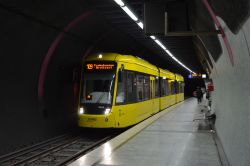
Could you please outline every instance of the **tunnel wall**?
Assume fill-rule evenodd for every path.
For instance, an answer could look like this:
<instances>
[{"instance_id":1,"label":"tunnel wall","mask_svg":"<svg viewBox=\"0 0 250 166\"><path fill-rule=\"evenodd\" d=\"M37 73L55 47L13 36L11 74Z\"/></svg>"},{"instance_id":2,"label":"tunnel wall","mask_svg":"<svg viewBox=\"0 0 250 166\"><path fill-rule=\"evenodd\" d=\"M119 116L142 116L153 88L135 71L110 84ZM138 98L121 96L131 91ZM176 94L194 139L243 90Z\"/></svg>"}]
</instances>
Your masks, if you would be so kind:
<instances>
[{"instance_id":1,"label":"tunnel wall","mask_svg":"<svg viewBox=\"0 0 250 166\"><path fill-rule=\"evenodd\" d=\"M141 45L133 39L117 29L116 29L108 22L85 0L60 0L52 1L48 0L40 1L26 0L22 1L12 0L0 0L0 19L1 23L0 30L0 75L1 75L0 88L0 155L4 154L31 144L62 134L70 132L76 128L77 118L77 111L74 101L75 96L73 92L75 83L73 77L75 68L80 65L84 56L98 51L105 52L114 52L138 55L142 52L146 55L152 55L151 51ZM43 81L43 86L40 86L40 72L44 65L44 59L50 54L51 56ZM38 88L43 87L43 95L39 97ZM86 16L86 12L91 14Z\"/></svg>"},{"instance_id":2,"label":"tunnel wall","mask_svg":"<svg viewBox=\"0 0 250 166\"><path fill-rule=\"evenodd\" d=\"M14 2L12 6L9 0L9 4L5 4L10 8L0 8L0 18L1 22L0 39L1 50L0 70L1 79L0 84L1 91L0 96L0 133L0 155L39 141L61 134L65 132L74 126L74 111L72 107L72 72L75 65L80 62L81 57L87 46L71 35L66 34L54 53L49 65L45 79L44 94L44 103L38 102L38 79L43 60L46 55L49 48L60 32L60 28L58 29L52 28L61 25L61 27L72 19L66 16L61 20L56 23L46 24L37 20L45 20L46 15L52 20L58 16L52 16L52 13L42 11L38 4L33 4L26 1L21 6ZM37 10L33 16L29 15L29 10ZM78 9L75 14L80 13L82 9ZM70 55L66 51L75 57L70 59ZM51 3L51 7L57 4ZM26 15L20 14L24 12Z\"/></svg>"},{"instance_id":3,"label":"tunnel wall","mask_svg":"<svg viewBox=\"0 0 250 166\"><path fill-rule=\"evenodd\" d=\"M220 23L221 22L231 45L234 57L235 64L236 65L232 66L229 59L227 50L221 38L220 37L220 41L223 51L223 53L215 64L211 75L213 82L215 86L215 90L213 93L212 104L213 102L212 109L216 112L217 117L215 125L218 135L230 164L233 166L243 166L250 165L250 132L249 128L250 124L250 48L250 35L249 31L250 27L250 19L244 24L237 34L232 33L223 21L224 20L220 19Z\"/></svg>"}]
</instances>

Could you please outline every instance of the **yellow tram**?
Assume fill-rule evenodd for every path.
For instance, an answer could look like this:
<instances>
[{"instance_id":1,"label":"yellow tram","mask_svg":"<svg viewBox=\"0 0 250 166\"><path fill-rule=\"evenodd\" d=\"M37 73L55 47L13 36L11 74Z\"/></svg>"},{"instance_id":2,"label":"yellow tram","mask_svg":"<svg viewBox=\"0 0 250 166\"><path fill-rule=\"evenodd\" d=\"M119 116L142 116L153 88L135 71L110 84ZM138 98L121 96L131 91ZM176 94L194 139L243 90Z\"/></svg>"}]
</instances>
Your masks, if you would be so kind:
<instances>
[{"instance_id":1,"label":"yellow tram","mask_svg":"<svg viewBox=\"0 0 250 166\"><path fill-rule=\"evenodd\" d=\"M184 80L182 76L170 72L159 68L140 58L129 55L122 55L114 53L103 53L101 54L94 54L89 56L83 64L82 77L81 82L78 112L78 124L80 127L97 128L124 128L135 124L143 120L165 108L184 100Z\"/></svg>"}]
</instances>

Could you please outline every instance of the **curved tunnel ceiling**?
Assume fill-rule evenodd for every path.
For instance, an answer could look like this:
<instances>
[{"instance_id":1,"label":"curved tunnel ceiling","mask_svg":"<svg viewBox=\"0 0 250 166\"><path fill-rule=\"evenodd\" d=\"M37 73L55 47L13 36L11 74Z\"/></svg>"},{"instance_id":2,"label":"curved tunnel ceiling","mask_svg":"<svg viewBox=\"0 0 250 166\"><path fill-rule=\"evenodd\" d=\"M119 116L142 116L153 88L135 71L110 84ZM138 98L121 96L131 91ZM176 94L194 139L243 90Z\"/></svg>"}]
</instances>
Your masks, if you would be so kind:
<instances>
[{"instance_id":1,"label":"curved tunnel ceiling","mask_svg":"<svg viewBox=\"0 0 250 166\"><path fill-rule=\"evenodd\" d=\"M144 32L113 0L106 1L100 0L87 0L96 10L99 14L107 20L110 24L118 29L122 32L128 35L133 38L144 46L148 49L154 54L146 56L142 54L140 55L136 55L149 61L163 68L169 69L171 71L186 75L190 72L187 71L181 66L166 54L166 52L161 49L149 36L145 36ZM170 36L166 37L162 36L156 36L170 51L173 55L193 71L199 73L203 73L205 72L202 66L197 57L197 53L194 48L193 38L188 36L177 36L179 37ZM137 1L129 0L124 1L140 20L143 20L144 6L144 0L135 0ZM155 56L157 53L157 57Z\"/></svg>"},{"instance_id":2,"label":"curved tunnel ceiling","mask_svg":"<svg viewBox=\"0 0 250 166\"><path fill-rule=\"evenodd\" d=\"M71 2L66 0L62 1L53 1L55 2L45 1L40 2L28 0L21 2L13 0L10 1L2 0L0 5L2 9L11 13L15 13L20 16L28 19L39 24L50 28L56 31L61 31L83 44L83 50L94 45L93 51L109 51L138 56L147 60L159 66L181 74L186 75L190 73L168 56L150 37L146 36L136 23L130 19L124 11L112 0L78 0ZM211 61L208 56L208 50L216 62L221 53L221 47L217 36L194 37L182 36L175 37L171 36L166 37L162 36L157 36L162 42L172 53L175 56L188 67L192 70L198 73L209 72L208 67L212 68ZM176 3L174 2L186 3L190 12L187 19L189 28L193 30L197 29L214 30L215 28L213 23L209 15L201 4L200 0L187 1L185 0L166 0L167 2ZM88 22L81 23L68 32L64 32L64 28L68 23L86 11L93 11L93 15L86 21ZM124 1L142 21L143 19L143 10L144 0L124 0ZM230 12L223 12L224 10L220 3L215 3L211 2L213 7L217 13L222 13L222 17L230 17ZM237 27L230 27L233 31L237 31ZM240 15L241 20L245 20L244 16ZM96 42L100 39L103 35L102 41ZM236 0L230 0L236 2ZM131 44L132 40L134 44ZM246 11L242 13L247 13Z\"/></svg>"},{"instance_id":3,"label":"curved tunnel ceiling","mask_svg":"<svg viewBox=\"0 0 250 166\"><path fill-rule=\"evenodd\" d=\"M168 69L173 72L179 73L186 76L190 73L167 55L165 51L160 48L150 37L145 35L142 29L134 22L127 15L113 0L78 0L74 2L64 1L60 1L51 2L47 1L39 2L28 0L23 2L9 1L2 0L0 5L4 9L33 21L51 28L57 31L62 31L73 38L80 41L84 46L89 45L90 47L94 45L93 51L110 51L125 54L132 54L147 60L154 64L159 66L159 67ZM170 51L173 55L193 71L200 73L204 73L202 66L197 57L197 52L195 51L192 37L169 37L157 36L161 41ZM65 32L64 28L73 20L83 13L89 11L94 11L90 18L88 18L87 23L80 23L69 31ZM144 0L125 0L126 4L136 13L140 20L143 20L143 10ZM131 39L138 44L130 45ZM100 36L104 36L101 42L97 42L100 38ZM118 41L120 37L124 41Z\"/></svg>"},{"instance_id":4,"label":"curved tunnel ceiling","mask_svg":"<svg viewBox=\"0 0 250 166\"><path fill-rule=\"evenodd\" d=\"M208 2L207 0L166 0L168 7L168 15L172 15L172 24L177 24L173 26L181 26L177 25L181 21L176 21L179 17L187 23L187 31L203 31L212 32L216 30L215 23L211 17L205 5L205 3L209 4L216 15L223 19L233 33L236 33L248 17L250 12L249 12L248 7L250 3L248 0L222 0L216 1L212 0ZM199 73L203 73L205 72L210 73L213 68L213 62L216 62L222 54L222 47L219 39L220 35L214 35L197 35L192 37L190 36L156 36L170 51L173 55L193 71ZM137 55L161 67L166 68L178 73L187 74L187 71L183 70L183 67L174 61L156 44L147 36L144 35L143 30L139 28L119 6L112 0L107 1L97 0L88 0L89 3L93 5L102 16L115 27L119 29L126 34L127 34L159 56L157 61L150 55L146 57L142 55ZM122 0L136 15L140 21L144 19L144 6L145 0ZM233 59L230 48L229 48L228 52L231 63L233 64ZM186 6L186 10L184 13L179 6ZM223 40L226 40L223 36Z\"/></svg>"}]
</instances>

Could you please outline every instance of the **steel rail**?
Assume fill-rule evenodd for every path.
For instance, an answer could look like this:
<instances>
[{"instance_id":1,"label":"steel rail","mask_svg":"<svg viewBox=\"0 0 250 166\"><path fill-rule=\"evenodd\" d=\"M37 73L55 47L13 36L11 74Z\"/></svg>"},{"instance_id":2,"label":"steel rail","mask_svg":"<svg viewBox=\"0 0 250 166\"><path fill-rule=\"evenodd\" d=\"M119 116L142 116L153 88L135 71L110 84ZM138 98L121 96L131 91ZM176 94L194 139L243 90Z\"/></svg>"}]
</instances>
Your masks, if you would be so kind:
<instances>
[{"instance_id":1,"label":"steel rail","mask_svg":"<svg viewBox=\"0 0 250 166\"><path fill-rule=\"evenodd\" d=\"M66 159L55 165L56 166L66 165L66 164L82 155L87 153L89 151L93 149L99 145L109 140L114 136L112 135L113 136L108 136L102 139L97 142L96 142L88 147L82 150L81 150L75 154L71 156Z\"/></svg>"},{"instance_id":2,"label":"steel rail","mask_svg":"<svg viewBox=\"0 0 250 166\"><path fill-rule=\"evenodd\" d=\"M23 164L29 161L30 160L37 158L37 157L47 155L48 152L52 151L61 147L65 145L70 145L70 144L80 138L78 137L77 137L70 139L70 140L60 144L54 147L52 147L36 154L24 159L13 164L12 166L15 166Z\"/></svg>"},{"instance_id":3,"label":"steel rail","mask_svg":"<svg viewBox=\"0 0 250 166\"><path fill-rule=\"evenodd\" d=\"M53 138L50 139L42 142L25 148L9 153L5 155L0 156L0 164L2 163L9 162L7 161L12 160L23 155L30 153L34 151L45 147L50 145L54 143L62 140L70 136L70 134L63 134L65 135L61 135L57 137Z\"/></svg>"}]
</instances>

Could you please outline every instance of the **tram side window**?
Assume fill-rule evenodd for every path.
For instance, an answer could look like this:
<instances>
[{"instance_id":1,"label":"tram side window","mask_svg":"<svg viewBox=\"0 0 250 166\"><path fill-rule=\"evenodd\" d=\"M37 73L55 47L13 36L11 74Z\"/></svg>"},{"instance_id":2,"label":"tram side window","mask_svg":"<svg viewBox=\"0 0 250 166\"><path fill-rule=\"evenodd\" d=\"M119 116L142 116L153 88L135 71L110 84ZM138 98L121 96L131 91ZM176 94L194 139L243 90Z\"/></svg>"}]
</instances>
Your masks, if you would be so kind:
<instances>
[{"instance_id":1,"label":"tram side window","mask_svg":"<svg viewBox=\"0 0 250 166\"><path fill-rule=\"evenodd\" d=\"M159 79L157 77L155 80L155 97L159 97L160 96L159 91Z\"/></svg>"},{"instance_id":2,"label":"tram side window","mask_svg":"<svg viewBox=\"0 0 250 166\"><path fill-rule=\"evenodd\" d=\"M167 81L168 85L168 95L171 95L172 93L171 81L169 80Z\"/></svg>"},{"instance_id":3,"label":"tram side window","mask_svg":"<svg viewBox=\"0 0 250 166\"><path fill-rule=\"evenodd\" d=\"M181 82L180 86L181 88L181 92L179 93L184 93L184 86L185 86L184 82Z\"/></svg>"},{"instance_id":4,"label":"tram side window","mask_svg":"<svg viewBox=\"0 0 250 166\"><path fill-rule=\"evenodd\" d=\"M161 96L166 96L167 94L167 79L161 79Z\"/></svg>"},{"instance_id":5,"label":"tram side window","mask_svg":"<svg viewBox=\"0 0 250 166\"><path fill-rule=\"evenodd\" d=\"M133 72L127 71L127 81L126 79L127 85L126 83L127 89L126 87L127 91L127 101L125 102L131 103L136 102L136 82L135 73Z\"/></svg>"},{"instance_id":6,"label":"tram side window","mask_svg":"<svg viewBox=\"0 0 250 166\"><path fill-rule=\"evenodd\" d=\"M116 102L117 104L121 104L125 102L125 84L126 72L122 71L124 72L119 72L118 77L117 91L116 96Z\"/></svg>"},{"instance_id":7,"label":"tram side window","mask_svg":"<svg viewBox=\"0 0 250 166\"><path fill-rule=\"evenodd\" d=\"M144 98L143 93L144 95L143 88L144 90L143 86L144 80L144 76L140 74L137 74L136 78L137 76L137 101L143 101Z\"/></svg>"},{"instance_id":8,"label":"tram side window","mask_svg":"<svg viewBox=\"0 0 250 166\"><path fill-rule=\"evenodd\" d=\"M168 82L167 84L168 80L166 79L161 79L161 96L167 96L168 94Z\"/></svg>"},{"instance_id":9,"label":"tram side window","mask_svg":"<svg viewBox=\"0 0 250 166\"><path fill-rule=\"evenodd\" d=\"M176 90L175 83L173 80L171 83L171 94L176 94Z\"/></svg>"},{"instance_id":10,"label":"tram side window","mask_svg":"<svg viewBox=\"0 0 250 166\"><path fill-rule=\"evenodd\" d=\"M178 82L178 91L179 89L178 93L182 93L182 83L180 82Z\"/></svg>"},{"instance_id":11,"label":"tram side window","mask_svg":"<svg viewBox=\"0 0 250 166\"><path fill-rule=\"evenodd\" d=\"M179 92L179 82L175 82L175 86L176 90L175 91L177 95Z\"/></svg>"},{"instance_id":12,"label":"tram side window","mask_svg":"<svg viewBox=\"0 0 250 166\"><path fill-rule=\"evenodd\" d=\"M166 80L166 95L169 95L169 83L167 79Z\"/></svg>"},{"instance_id":13,"label":"tram side window","mask_svg":"<svg viewBox=\"0 0 250 166\"><path fill-rule=\"evenodd\" d=\"M144 96L143 100L148 100L150 97L150 80L149 76L144 76Z\"/></svg>"}]
</instances>

